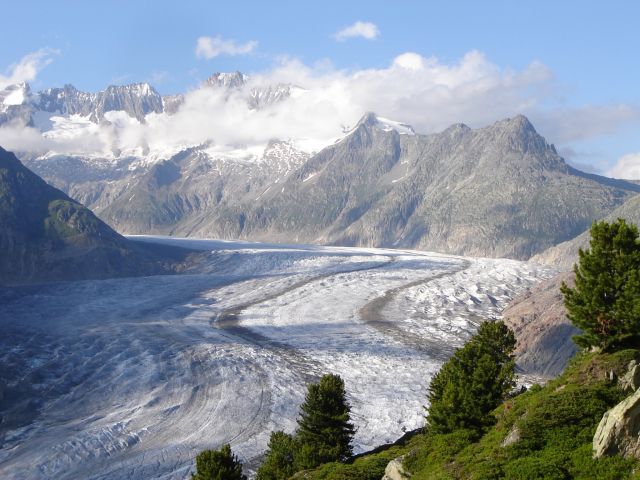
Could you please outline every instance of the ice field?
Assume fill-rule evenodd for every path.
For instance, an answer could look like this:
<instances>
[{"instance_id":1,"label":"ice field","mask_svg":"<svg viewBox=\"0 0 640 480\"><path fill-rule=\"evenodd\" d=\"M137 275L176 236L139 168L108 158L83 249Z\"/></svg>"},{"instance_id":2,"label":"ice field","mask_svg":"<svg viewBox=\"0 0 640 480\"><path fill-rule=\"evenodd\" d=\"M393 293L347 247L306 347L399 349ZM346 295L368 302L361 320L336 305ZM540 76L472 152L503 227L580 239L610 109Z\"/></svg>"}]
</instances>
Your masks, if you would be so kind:
<instances>
[{"instance_id":1,"label":"ice field","mask_svg":"<svg viewBox=\"0 0 640 480\"><path fill-rule=\"evenodd\" d=\"M498 317L505 304L522 290L552 273L548 268L519 261L468 258L405 250L281 245L149 237L137 237L144 241L175 243L208 251L207 260L185 275L62 283L53 285L0 290L0 479L104 479L189 478L197 452L229 442L250 475L265 449L271 430L293 431L307 384L325 373L339 373L345 381L356 427L355 452L361 452L390 441L422 425L428 383L443 361L473 333L480 322Z\"/></svg>"}]
</instances>

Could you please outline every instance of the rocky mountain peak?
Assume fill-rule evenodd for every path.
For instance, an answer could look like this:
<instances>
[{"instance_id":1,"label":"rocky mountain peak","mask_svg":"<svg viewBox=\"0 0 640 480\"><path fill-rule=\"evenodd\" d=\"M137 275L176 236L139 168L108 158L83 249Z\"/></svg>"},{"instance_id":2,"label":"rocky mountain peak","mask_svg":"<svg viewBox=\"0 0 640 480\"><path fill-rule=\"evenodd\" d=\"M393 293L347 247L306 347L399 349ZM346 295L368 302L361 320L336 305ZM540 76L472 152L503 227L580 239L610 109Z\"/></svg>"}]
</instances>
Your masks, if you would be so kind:
<instances>
[{"instance_id":1,"label":"rocky mountain peak","mask_svg":"<svg viewBox=\"0 0 640 480\"><path fill-rule=\"evenodd\" d=\"M162 96L148 83L136 83L122 86L110 85L104 90L96 93L84 92L69 84L61 88L52 88L42 91L35 108L47 112L57 112L70 115L78 114L82 116L89 116L90 120L97 123L104 120L105 113L112 111L124 111L130 116L143 122L146 115L150 113L160 113L164 112Z\"/></svg>"},{"instance_id":2,"label":"rocky mountain peak","mask_svg":"<svg viewBox=\"0 0 640 480\"><path fill-rule=\"evenodd\" d=\"M451 137L456 137L460 135L463 135L472 131L470 127L463 123L456 123L447 128L443 133L448 135Z\"/></svg>"},{"instance_id":3,"label":"rocky mountain peak","mask_svg":"<svg viewBox=\"0 0 640 480\"><path fill-rule=\"evenodd\" d=\"M535 129L531 122L523 115L517 115L517 116L498 121L488 128L494 129L498 135L505 137L524 139L527 138L542 138Z\"/></svg>"},{"instance_id":4,"label":"rocky mountain peak","mask_svg":"<svg viewBox=\"0 0 640 480\"><path fill-rule=\"evenodd\" d=\"M214 87L227 88L238 88L243 86L246 82L248 78L247 76L238 71L233 72L216 72L205 81L205 85Z\"/></svg>"},{"instance_id":5,"label":"rocky mountain peak","mask_svg":"<svg viewBox=\"0 0 640 480\"><path fill-rule=\"evenodd\" d=\"M163 100L159 93L147 83L136 83L122 86L117 86L111 85L104 91L99 93L96 98L97 102L95 113L93 115L97 121L103 120L105 112L112 111L123 111L142 122L144 122L144 117L150 113L163 113Z\"/></svg>"},{"instance_id":6,"label":"rocky mountain peak","mask_svg":"<svg viewBox=\"0 0 640 480\"><path fill-rule=\"evenodd\" d=\"M105 90L105 94L118 94L127 93L142 96L151 96L155 97L160 95L149 83L143 82L141 83L136 83L125 85L109 85Z\"/></svg>"},{"instance_id":7,"label":"rocky mountain peak","mask_svg":"<svg viewBox=\"0 0 640 480\"><path fill-rule=\"evenodd\" d=\"M531 122L523 115L517 115L517 116L499 121L490 126L480 130L485 133L503 148L525 154L530 153L553 159L556 166L566 167L563 160L558 156L554 147L545 140L535 129Z\"/></svg>"},{"instance_id":8,"label":"rocky mountain peak","mask_svg":"<svg viewBox=\"0 0 640 480\"><path fill-rule=\"evenodd\" d=\"M361 127L359 126L370 127L374 127L377 125L378 121L375 113L373 112L366 112L363 116L358 122L356 126L356 128Z\"/></svg>"},{"instance_id":9,"label":"rocky mountain peak","mask_svg":"<svg viewBox=\"0 0 640 480\"><path fill-rule=\"evenodd\" d=\"M521 114L514 117L505 119L501 122L510 128L517 131L525 131L530 132L537 133L534 127L527 117Z\"/></svg>"},{"instance_id":10,"label":"rocky mountain peak","mask_svg":"<svg viewBox=\"0 0 640 480\"><path fill-rule=\"evenodd\" d=\"M287 99L291 96L292 86L288 84L278 84L274 85L269 85L262 87L255 87L250 90L248 99L247 99L249 107L253 109L259 109L269 105L274 104Z\"/></svg>"},{"instance_id":11,"label":"rocky mountain peak","mask_svg":"<svg viewBox=\"0 0 640 480\"><path fill-rule=\"evenodd\" d=\"M364 129L371 130L373 129L385 132L397 131L400 134L411 135L415 135L415 131L410 125L393 120L381 117L372 112L366 112L358 122L353 130Z\"/></svg>"}]
</instances>

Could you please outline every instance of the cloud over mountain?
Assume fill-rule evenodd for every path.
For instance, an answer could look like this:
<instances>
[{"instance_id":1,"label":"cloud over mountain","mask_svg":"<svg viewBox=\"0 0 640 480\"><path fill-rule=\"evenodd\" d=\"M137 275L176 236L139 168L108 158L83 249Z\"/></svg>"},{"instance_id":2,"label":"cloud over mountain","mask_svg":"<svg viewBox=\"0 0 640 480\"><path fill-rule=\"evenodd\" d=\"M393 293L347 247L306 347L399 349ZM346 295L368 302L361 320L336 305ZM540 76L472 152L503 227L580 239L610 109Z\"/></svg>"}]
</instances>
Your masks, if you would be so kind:
<instances>
[{"instance_id":1,"label":"cloud over mountain","mask_svg":"<svg viewBox=\"0 0 640 480\"><path fill-rule=\"evenodd\" d=\"M35 79L39 71L51 62L53 56L59 52L53 49L44 48L37 51L27 54L19 61L9 67L9 71L7 75L0 74L0 89L4 89L8 86L19 83L31 81Z\"/></svg>"},{"instance_id":2,"label":"cloud over mountain","mask_svg":"<svg viewBox=\"0 0 640 480\"><path fill-rule=\"evenodd\" d=\"M536 60L519 70L502 67L490 61L481 51L470 51L456 62L446 63L436 57L426 57L414 52L406 52L394 58L387 67L350 70L338 69L326 62L310 65L294 58L281 58L268 70L253 73L231 88L204 84L184 94L174 114L150 113L142 123L112 112L106 122L74 124L75 130L66 129L64 135L41 135L35 127L8 123L0 128L0 144L15 150L31 149L83 154L97 154L141 148L145 151L166 150L181 146L208 143L218 149L262 148L273 138L297 140L299 149L316 151L332 142L355 124L366 111L373 111L383 117L401 121L411 125L420 133L439 132L454 123L463 122L473 127L485 126L498 119L522 113L531 118L550 141L563 144L612 132L621 126L640 119L640 109L633 105L615 104L570 107L557 103L558 86L551 69ZM199 42L200 55L207 56L247 53L255 47L255 42L240 44L217 37L200 37ZM286 94L258 108L247 100L258 91L265 92L280 88L286 89ZM47 61L37 52L24 61L21 77L27 77L34 61ZM60 129L64 120L58 119Z\"/></svg>"},{"instance_id":3,"label":"cloud over mountain","mask_svg":"<svg viewBox=\"0 0 640 480\"><path fill-rule=\"evenodd\" d=\"M614 167L607 172L607 175L616 178L636 180L640 180L640 152L625 155L618 159L618 160Z\"/></svg>"}]
</instances>

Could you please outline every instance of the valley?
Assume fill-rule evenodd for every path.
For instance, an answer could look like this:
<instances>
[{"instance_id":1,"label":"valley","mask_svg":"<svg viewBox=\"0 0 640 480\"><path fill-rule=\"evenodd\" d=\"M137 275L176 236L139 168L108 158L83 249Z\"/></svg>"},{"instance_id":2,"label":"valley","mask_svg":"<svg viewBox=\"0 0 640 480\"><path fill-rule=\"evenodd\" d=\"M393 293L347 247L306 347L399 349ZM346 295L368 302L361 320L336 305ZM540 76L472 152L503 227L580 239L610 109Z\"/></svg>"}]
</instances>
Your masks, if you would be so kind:
<instances>
[{"instance_id":1,"label":"valley","mask_svg":"<svg viewBox=\"0 0 640 480\"><path fill-rule=\"evenodd\" d=\"M191 248L207 252L199 264L180 275L70 282L3 289L0 304L1 349L0 432L0 476L11 478L188 478L197 452L229 442L250 473L256 468L272 430L292 431L308 382L330 372L344 376L356 430L355 452L367 451L422 425L427 384L442 362L474 332L479 322L499 317L508 300L555 272L550 268L514 260L463 257L406 250L268 244L157 237L128 237L132 240Z\"/></svg>"}]
</instances>

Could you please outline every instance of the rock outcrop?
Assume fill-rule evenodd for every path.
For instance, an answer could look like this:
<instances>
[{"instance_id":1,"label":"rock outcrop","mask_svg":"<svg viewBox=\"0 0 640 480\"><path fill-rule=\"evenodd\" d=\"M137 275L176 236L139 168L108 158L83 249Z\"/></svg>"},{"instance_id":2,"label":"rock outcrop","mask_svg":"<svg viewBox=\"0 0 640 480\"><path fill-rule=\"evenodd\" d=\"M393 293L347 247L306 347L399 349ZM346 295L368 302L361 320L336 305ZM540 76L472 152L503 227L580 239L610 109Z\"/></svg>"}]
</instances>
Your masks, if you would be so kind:
<instances>
[{"instance_id":1,"label":"rock outcrop","mask_svg":"<svg viewBox=\"0 0 640 480\"><path fill-rule=\"evenodd\" d=\"M619 454L627 458L631 457L636 458L640 458L640 389L633 394L605 413L597 428L593 441L594 458L599 458L604 456Z\"/></svg>"},{"instance_id":2,"label":"rock outcrop","mask_svg":"<svg viewBox=\"0 0 640 480\"><path fill-rule=\"evenodd\" d=\"M406 480L410 478L410 474L405 470L403 466L403 462L404 456L402 456L397 458L390 461L385 469L385 473L381 480Z\"/></svg>"},{"instance_id":3,"label":"rock outcrop","mask_svg":"<svg viewBox=\"0 0 640 480\"><path fill-rule=\"evenodd\" d=\"M520 441L521 435L520 428L516 425L514 425L509 432L501 444L502 447L506 447L514 444Z\"/></svg>"},{"instance_id":4,"label":"rock outcrop","mask_svg":"<svg viewBox=\"0 0 640 480\"><path fill-rule=\"evenodd\" d=\"M622 390L626 392L632 392L638 390L640 387L640 365L636 360L632 360L629 365L627 373L623 376L619 378L618 383Z\"/></svg>"}]
</instances>

